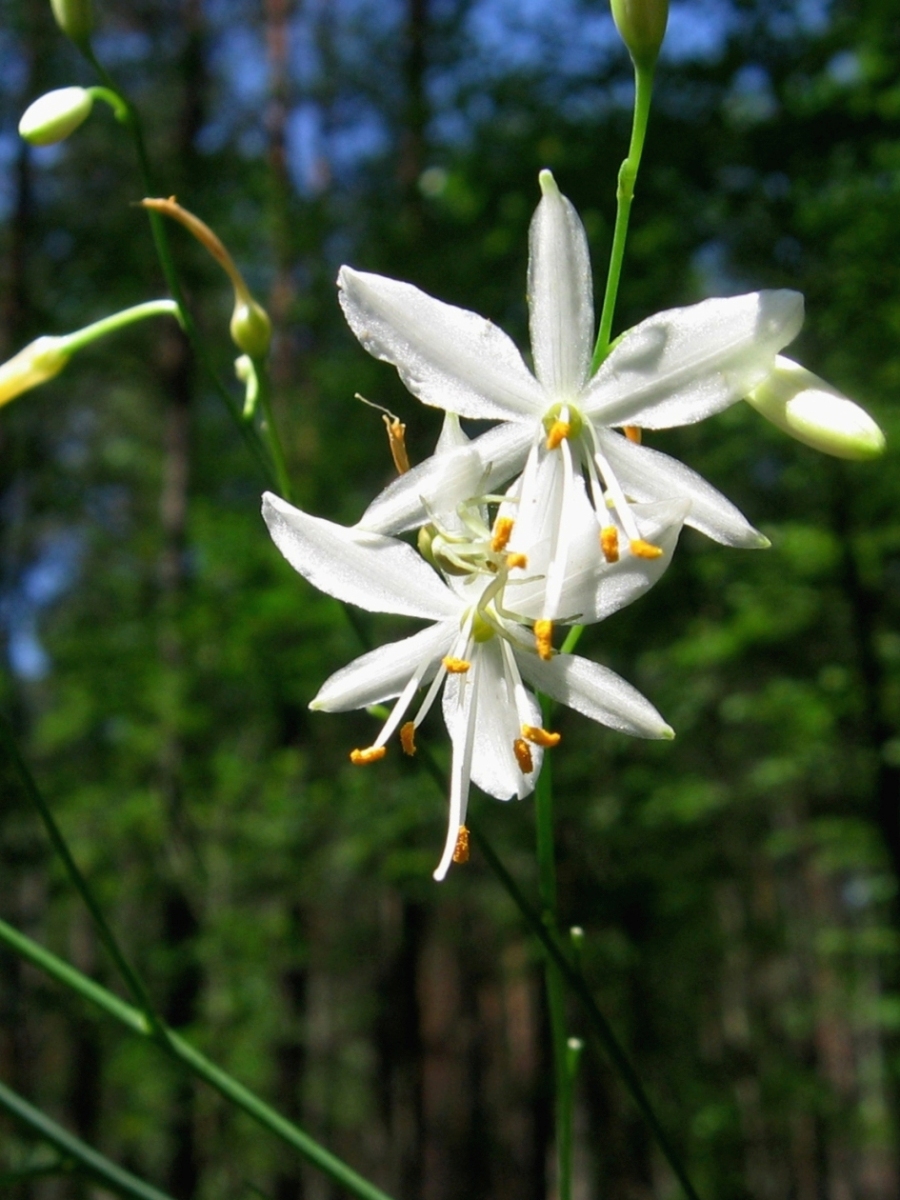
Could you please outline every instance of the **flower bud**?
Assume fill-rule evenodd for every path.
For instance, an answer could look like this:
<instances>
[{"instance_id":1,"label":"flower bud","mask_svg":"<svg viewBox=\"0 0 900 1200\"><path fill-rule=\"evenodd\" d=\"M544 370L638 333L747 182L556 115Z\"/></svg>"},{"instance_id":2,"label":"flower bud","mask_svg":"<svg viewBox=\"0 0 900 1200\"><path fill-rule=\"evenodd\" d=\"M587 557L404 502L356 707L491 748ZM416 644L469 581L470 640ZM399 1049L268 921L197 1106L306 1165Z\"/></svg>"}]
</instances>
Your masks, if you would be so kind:
<instances>
[{"instance_id":1,"label":"flower bud","mask_svg":"<svg viewBox=\"0 0 900 1200\"><path fill-rule=\"evenodd\" d=\"M864 460L878 457L885 448L884 434L871 417L859 406L828 385L825 381L788 358L776 356L774 370L745 398L753 407L776 426L806 445L836 457L855 460Z\"/></svg>"},{"instance_id":2,"label":"flower bud","mask_svg":"<svg viewBox=\"0 0 900 1200\"><path fill-rule=\"evenodd\" d=\"M18 129L21 137L34 145L41 146L53 144L63 140L82 124L92 110L93 97L89 91L76 85L50 91L37 99L27 108L19 123Z\"/></svg>"},{"instance_id":3,"label":"flower bud","mask_svg":"<svg viewBox=\"0 0 900 1200\"><path fill-rule=\"evenodd\" d=\"M611 0L612 15L619 33L627 47L636 67L647 69L654 67L665 34L668 15L668 0Z\"/></svg>"},{"instance_id":4,"label":"flower bud","mask_svg":"<svg viewBox=\"0 0 900 1200\"><path fill-rule=\"evenodd\" d=\"M41 336L0 366L0 404L4 404L20 394L45 382L59 373L65 366L71 354L67 337Z\"/></svg>"},{"instance_id":5,"label":"flower bud","mask_svg":"<svg viewBox=\"0 0 900 1200\"><path fill-rule=\"evenodd\" d=\"M79 45L86 44L93 29L93 18L91 0L51 0L51 5L56 22L61 31L74 42Z\"/></svg>"},{"instance_id":6,"label":"flower bud","mask_svg":"<svg viewBox=\"0 0 900 1200\"><path fill-rule=\"evenodd\" d=\"M236 287L235 298L235 305L229 328L233 341L242 352L254 359L260 359L266 356L270 347L272 332L271 320L262 306L255 301L245 289Z\"/></svg>"}]
</instances>

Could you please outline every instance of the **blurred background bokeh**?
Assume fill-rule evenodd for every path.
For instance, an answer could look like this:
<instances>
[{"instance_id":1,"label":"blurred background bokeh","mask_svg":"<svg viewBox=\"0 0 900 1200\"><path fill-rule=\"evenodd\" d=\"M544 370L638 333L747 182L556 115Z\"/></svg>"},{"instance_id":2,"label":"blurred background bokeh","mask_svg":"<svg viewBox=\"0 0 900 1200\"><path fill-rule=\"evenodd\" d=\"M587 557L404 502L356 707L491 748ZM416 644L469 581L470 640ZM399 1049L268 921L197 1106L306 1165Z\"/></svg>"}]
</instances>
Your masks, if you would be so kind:
<instances>
[{"instance_id":1,"label":"blurred background bokeh","mask_svg":"<svg viewBox=\"0 0 900 1200\"><path fill-rule=\"evenodd\" d=\"M583 649L641 688L678 731L674 744L640 744L565 713L556 761L561 921L585 927L584 969L705 1196L719 1200L894 1200L898 1193L900 1033L897 884L900 871L900 418L900 19L891 0L686 0L673 6L632 223L616 331L661 308L765 286L804 291L808 319L791 353L867 407L886 429L890 450L878 464L839 464L788 440L744 404L695 427L651 436L726 492L774 543L767 553L727 550L686 531L672 568L650 595L585 635ZM258 515L264 477L170 321L121 333L80 354L60 377L0 411L0 621L3 631L2 707L111 921L171 1023L399 1200L544 1200L552 1191L550 1071L540 960L515 911L477 853L438 887L430 878L444 836L445 798L416 763L394 755L366 772L350 768L346 751L371 740L372 718L308 713L320 681L359 652L358 630L282 562ZM221 234L275 321L275 404L299 504L349 523L393 473L379 416L352 398L357 390L406 420L412 459L429 454L440 424L345 329L333 283L340 262L396 276L493 318L525 346L527 228L547 166L583 216L601 289L630 120L631 70L602 0L112 0L98 7L97 54L143 111L160 195L175 195ZM67 143L33 151L15 136L21 110L48 87L95 82L40 0L4 0L0 56L0 359L41 333L62 332L165 291L144 216L131 144L102 105ZM5 951L0 956L0 1077L92 1144L183 1200L331 1200L339 1191L214 1095ZM0 763L0 915L101 981L117 987L84 913L9 767ZM588 1047L575 1112L577 1200L642 1200L675 1195L674 1181L601 1051ZM222 375L231 376L230 289L200 247L172 228L190 303ZM534 893L533 807L474 796L476 814L526 889ZM77 1178L9 1186L14 1200L87 1200L101 1193ZM17 1127L0 1121L0 1173L41 1153ZM364 617L368 638L395 636L410 623ZM446 737L437 712L422 733L443 764Z\"/></svg>"}]
</instances>

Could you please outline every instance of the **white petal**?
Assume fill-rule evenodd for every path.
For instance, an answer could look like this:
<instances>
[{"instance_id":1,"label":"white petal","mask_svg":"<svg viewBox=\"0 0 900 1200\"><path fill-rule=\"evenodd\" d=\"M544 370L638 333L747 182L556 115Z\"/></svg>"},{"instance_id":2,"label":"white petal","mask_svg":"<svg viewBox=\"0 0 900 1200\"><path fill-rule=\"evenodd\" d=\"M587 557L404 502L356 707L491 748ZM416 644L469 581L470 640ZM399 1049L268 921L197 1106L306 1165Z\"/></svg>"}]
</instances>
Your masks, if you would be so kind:
<instances>
[{"instance_id":1,"label":"white petal","mask_svg":"<svg viewBox=\"0 0 900 1200\"><path fill-rule=\"evenodd\" d=\"M269 492L263 496L263 515L275 544L293 567L318 589L332 596L370 611L392 613L435 620L459 614L459 603L440 578L410 546L400 541L354 528L349 529L305 513Z\"/></svg>"},{"instance_id":2,"label":"white petal","mask_svg":"<svg viewBox=\"0 0 900 1200\"><path fill-rule=\"evenodd\" d=\"M738 401L771 371L776 353L797 335L804 319L802 295L785 289L711 300L654 315L628 332L602 365L586 389L582 407L601 425L635 424L649 429L694 423Z\"/></svg>"},{"instance_id":3,"label":"white petal","mask_svg":"<svg viewBox=\"0 0 900 1200\"><path fill-rule=\"evenodd\" d=\"M463 714L467 711L463 690L475 687L474 702L475 706L471 769L471 779L483 791L502 800L528 795L533 789L541 760L535 758L536 770L526 775L520 769L513 750L513 742L521 736L521 721L512 684L504 669L502 650L498 638L474 646L472 667L466 675L448 675L443 694L444 718L455 748L463 733ZM532 697L533 709L528 723L540 726L540 710Z\"/></svg>"},{"instance_id":4,"label":"white petal","mask_svg":"<svg viewBox=\"0 0 900 1200\"><path fill-rule=\"evenodd\" d=\"M543 195L531 223L528 286L532 351L537 377L554 401L574 400L584 387L589 372L594 328L591 269L587 241L583 225L570 201L560 193L550 171L542 171L540 177Z\"/></svg>"},{"instance_id":5,"label":"white petal","mask_svg":"<svg viewBox=\"0 0 900 1200\"><path fill-rule=\"evenodd\" d=\"M648 738L670 738L675 735L653 706L633 687L612 671L581 657L567 654L554 656L549 662L544 662L535 655L517 652L516 657L523 676L544 694L607 726L632 735Z\"/></svg>"},{"instance_id":6,"label":"white petal","mask_svg":"<svg viewBox=\"0 0 900 1200\"><path fill-rule=\"evenodd\" d=\"M458 634L457 621L445 621L429 627L405 639L384 645L358 658L332 675L323 685L310 705L310 709L334 712L366 707L398 696L423 661L432 660L421 679L426 684Z\"/></svg>"},{"instance_id":7,"label":"white petal","mask_svg":"<svg viewBox=\"0 0 900 1200\"><path fill-rule=\"evenodd\" d=\"M376 532L394 534L425 524L429 519L423 496L434 497L435 491L444 485L457 493L472 478L471 451L477 453L481 467L478 473L483 480L484 489L491 491L508 480L521 469L533 437L533 427L525 424L504 423L462 446L425 460L391 482L369 506L358 523L358 528Z\"/></svg>"},{"instance_id":8,"label":"white petal","mask_svg":"<svg viewBox=\"0 0 900 1200\"><path fill-rule=\"evenodd\" d=\"M631 441L619 434L598 429L598 436L604 452L628 494L637 500L650 502L670 498L690 499L691 507L685 523L720 543L741 548L766 548L770 542L750 524L733 504L695 472L674 458Z\"/></svg>"},{"instance_id":9,"label":"white petal","mask_svg":"<svg viewBox=\"0 0 900 1200\"><path fill-rule=\"evenodd\" d=\"M445 415L440 436L434 454L439 456L449 452L454 449L467 446L471 440L461 428L458 414L447 411Z\"/></svg>"},{"instance_id":10,"label":"white petal","mask_svg":"<svg viewBox=\"0 0 900 1200\"><path fill-rule=\"evenodd\" d=\"M339 272L340 299L347 321L364 347L374 356L394 364L407 388L425 403L476 419L519 419L543 412L547 405L543 390L528 370L513 342L496 326L476 314L438 301L411 285L376 275L357 272L345 266Z\"/></svg>"}]
</instances>

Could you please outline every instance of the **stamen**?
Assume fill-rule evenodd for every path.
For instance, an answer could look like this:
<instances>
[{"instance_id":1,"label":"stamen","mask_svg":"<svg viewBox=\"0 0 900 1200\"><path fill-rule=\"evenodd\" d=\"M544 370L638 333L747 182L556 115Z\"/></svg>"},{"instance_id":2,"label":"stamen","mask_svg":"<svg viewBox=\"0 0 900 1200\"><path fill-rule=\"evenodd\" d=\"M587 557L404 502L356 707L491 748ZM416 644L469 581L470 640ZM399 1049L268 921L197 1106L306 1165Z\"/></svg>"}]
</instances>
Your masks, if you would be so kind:
<instances>
[{"instance_id":1,"label":"stamen","mask_svg":"<svg viewBox=\"0 0 900 1200\"><path fill-rule=\"evenodd\" d=\"M515 738L513 744L513 751L517 762L521 771L525 774L529 774L533 772L534 766L531 751L527 741L523 738Z\"/></svg>"},{"instance_id":2,"label":"stamen","mask_svg":"<svg viewBox=\"0 0 900 1200\"><path fill-rule=\"evenodd\" d=\"M407 473L410 469L410 464L405 444L405 436L406 426L396 416L383 406L368 400L357 392L354 397L370 407L380 411L388 434L390 452L397 472L401 475Z\"/></svg>"},{"instance_id":3,"label":"stamen","mask_svg":"<svg viewBox=\"0 0 900 1200\"><path fill-rule=\"evenodd\" d=\"M469 839L469 830L465 824L459 826L456 843L452 857L452 861L457 864L465 864L469 859L470 850Z\"/></svg>"},{"instance_id":4,"label":"stamen","mask_svg":"<svg viewBox=\"0 0 900 1200\"><path fill-rule=\"evenodd\" d=\"M618 530L616 526L611 525L601 528L600 535L600 544L603 555L606 561L610 563L616 563L619 559L619 551Z\"/></svg>"},{"instance_id":5,"label":"stamen","mask_svg":"<svg viewBox=\"0 0 900 1200\"><path fill-rule=\"evenodd\" d=\"M511 517L498 516L495 522L491 544L491 550L496 553L503 551L506 547L510 539L514 525L514 521Z\"/></svg>"},{"instance_id":6,"label":"stamen","mask_svg":"<svg viewBox=\"0 0 900 1200\"><path fill-rule=\"evenodd\" d=\"M654 559L660 557L664 552L662 548L652 544L643 539L639 538L630 540L630 548L632 553L637 557L648 559Z\"/></svg>"},{"instance_id":7,"label":"stamen","mask_svg":"<svg viewBox=\"0 0 900 1200\"><path fill-rule=\"evenodd\" d=\"M561 739L561 734L557 732L550 732L540 727L536 727L528 725L522 725L522 732L523 737L534 744L546 748L552 748L558 745Z\"/></svg>"},{"instance_id":8,"label":"stamen","mask_svg":"<svg viewBox=\"0 0 900 1200\"><path fill-rule=\"evenodd\" d=\"M441 660L448 673L453 674L463 674L469 671L471 663L467 660L450 656L446 656Z\"/></svg>"},{"instance_id":9,"label":"stamen","mask_svg":"<svg viewBox=\"0 0 900 1200\"><path fill-rule=\"evenodd\" d=\"M640 426L627 425L623 427L623 431L627 439L632 442L640 445L642 441L642 432Z\"/></svg>"},{"instance_id":10,"label":"stamen","mask_svg":"<svg viewBox=\"0 0 900 1200\"><path fill-rule=\"evenodd\" d=\"M548 432L546 446L548 450L553 450L559 447L562 442L570 436L571 430L571 423L556 418L553 423Z\"/></svg>"},{"instance_id":11,"label":"stamen","mask_svg":"<svg viewBox=\"0 0 900 1200\"><path fill-rule=\"evenodd\" d=\"M414 721L407 721L401 728L399 734L403 752L408 756L414 756L416 752L415 739L416 726Z\"/></svg>"},{"instance_id":12,"label":"stamen","mask_svg":"<svg viewBox=\"0 0 900 1200\"><path fill-rule=\"evenodd\" d=\"M552 656L552 640L553 624L551 620L541 619L534 622L533 628L537 652L542 661L549 661Z\"/></svg>"},{"instance_id":13,"label":"stamen","mask_svg":"<svg viewBox=\"0 0 900 1200\"><path fill-rule=\"evenodd\" d=\"M522 553L510 553L506 559L506 565L508 569L519 568L527 568L527 556Z\"/></svg>"},{"instance_id":14,"label":"stamen","mask_svg":"<svg viewBox=\"0 0 900 1200\"><path fill-rule=\"evenodd\" d=\"M387 752L386 746L372 746L362 749L355 749L350 752L350 761L355 765L366 765L384 758Z\"/></svg>"}]
</instances>

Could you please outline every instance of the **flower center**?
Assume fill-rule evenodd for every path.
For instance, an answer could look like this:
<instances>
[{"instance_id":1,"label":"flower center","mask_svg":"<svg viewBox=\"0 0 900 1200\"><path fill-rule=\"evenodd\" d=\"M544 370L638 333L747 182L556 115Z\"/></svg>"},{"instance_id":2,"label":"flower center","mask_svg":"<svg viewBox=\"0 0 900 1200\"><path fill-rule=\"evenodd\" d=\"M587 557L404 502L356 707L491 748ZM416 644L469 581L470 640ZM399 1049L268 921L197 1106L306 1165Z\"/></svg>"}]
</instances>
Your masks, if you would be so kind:
<instances>
[{"instance_id":1,"label":"flower center","mask_svg":"<svg viewBox=\"0 0 900 1200\"><path fill-rule=\"evenodd\" d=\"M547 411L542 419L543 426L547 435L547 446L549 450L556 449L565 438L576 440L580 437L584 424L583 417L574 405L560 402L553 405Z\"/></svg>"}]
</instances>

